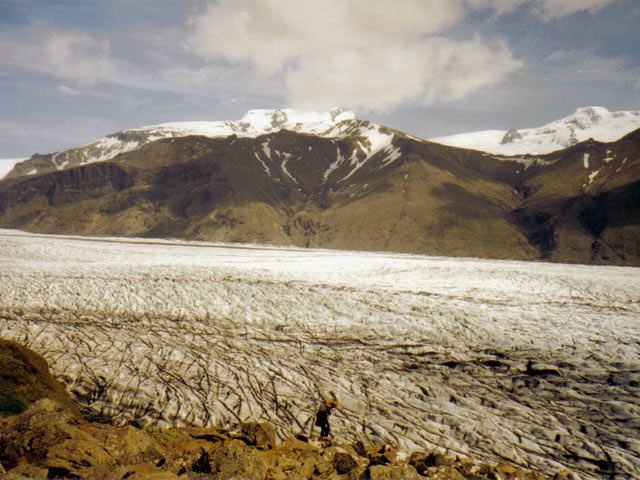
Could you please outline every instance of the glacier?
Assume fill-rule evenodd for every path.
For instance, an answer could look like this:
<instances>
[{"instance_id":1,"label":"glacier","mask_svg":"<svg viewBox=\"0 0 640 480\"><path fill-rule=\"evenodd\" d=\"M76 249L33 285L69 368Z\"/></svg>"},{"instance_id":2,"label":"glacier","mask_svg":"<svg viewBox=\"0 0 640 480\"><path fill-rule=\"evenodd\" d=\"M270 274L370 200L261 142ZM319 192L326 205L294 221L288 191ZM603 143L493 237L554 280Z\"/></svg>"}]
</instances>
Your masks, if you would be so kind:
<instances>
[{"instance_id":1,"label":"glacier","mask_svg":"<svg viewBox=\"0 0 640 480\"><path fill-rule=\"evenodd\" d=\"M370 252L352 252L146 239L93 238L31 234L3 229L0 233L0 336L23 343L44 355L55 374L90 412L120 424L131 422L165 425L230 425L251 419L273 422L281 439L295 433L311 434L313 411L321 396L334 392L342 405L332 419L334 434L342 440L394 443L405 453L424 448L493 461L506 461L550 474L566 467L579 478L640 477L640 269L631 268L436 257Z\"/></svg>"}]
</instances>

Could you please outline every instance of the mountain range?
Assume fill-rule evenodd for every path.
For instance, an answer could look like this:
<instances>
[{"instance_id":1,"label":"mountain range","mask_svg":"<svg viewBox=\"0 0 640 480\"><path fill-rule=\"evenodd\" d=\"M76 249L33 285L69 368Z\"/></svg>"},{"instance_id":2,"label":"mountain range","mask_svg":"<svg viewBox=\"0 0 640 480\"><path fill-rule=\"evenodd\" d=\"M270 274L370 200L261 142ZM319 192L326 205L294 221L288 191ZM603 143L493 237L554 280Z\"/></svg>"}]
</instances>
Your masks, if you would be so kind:
<instances>
[{"instance_id":1,"label":"mountain range","mask_svg":"<svg viewBox=\"0 0 640 480\"><path fill-rule=\"evenodd\" d=\"M480 132L428 141L355 117L354 113L336 110L320 114L304 114L291 110L252 110L239 121L170 123L114 133L92 144L52 154L37 154L18 164L0 183L0 227L50 233L180 238L445 255L590 263L640 265L640 129L640 112L610 112L600 107L588 107L539 129Z\"/></svg>"}]
</instances>

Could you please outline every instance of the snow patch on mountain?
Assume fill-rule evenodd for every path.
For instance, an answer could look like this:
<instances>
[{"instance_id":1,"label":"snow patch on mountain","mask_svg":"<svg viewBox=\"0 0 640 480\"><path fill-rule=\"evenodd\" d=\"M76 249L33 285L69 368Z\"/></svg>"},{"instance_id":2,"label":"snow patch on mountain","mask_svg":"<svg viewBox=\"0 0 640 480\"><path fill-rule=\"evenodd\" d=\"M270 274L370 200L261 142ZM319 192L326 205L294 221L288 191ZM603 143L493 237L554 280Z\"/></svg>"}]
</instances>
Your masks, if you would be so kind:
<instances>
[{"instance_id":1,"label":"snow patch on mountain","mask_svg":"<svg viewBox=\"0 0 640 480\"><path fill-rule=\"evenodd\" d=\"M591 139L603 142L611 142L619 139L628 133L640 127L640 111L625 111L611 112L603 107L589 107L579 108L572 114L562 119L551 122L541 127L518 130L487 130L434 138L429 140L446 145L483 151L494 154L505 155L536 154L544 154L569 147L577 143Z\"/></svg>"},{"instance_id":2,"label":"snow patch on mountain","mask_svg":"<svg viewBox=\"0 0 640 480\"><path fill-rule=\"evenodd\" d=\"M302 112L291 109L277 109L273 110L249 110L243 118L237 121L205 121L173 122L139 128L130 132L138 132L149 133L155 139L193 135L200 135L213 138L227 137L235 134L240 137L255 137L269 133L274 133L283 129L304 133L321 135L338 123L356 119L354 112L335 109L325 113L311 112Z\"/></svg>"},{"instance_id":3,"label":"snow patch on mountain","mask_svg":"<svg viewBox=\"0 0 640 480\"><path fill-rule=\"evenodd\" d=\"M526 170L530 167L535 165L538 166L547 166L555 163L558 159L547 160L542 158L534 157L526 157L528 156L521 157L517 156L509 157L505 158L504 156L496 156L485 154L483 156L502 161L506 161L506 160L524 165L524 170Z\"/></svg>"},{"instance_id":4,"label":"snow patch on mountain","mask_svg":"<svg viewBox=\"0 0 640 480\"><path fill-rule=\"evenodd\" d=\"M17 159L0 159L0 179L4 178L13 168L15 164L24 160L25 159L19 158Z\"/></svg>"}]
</instances>

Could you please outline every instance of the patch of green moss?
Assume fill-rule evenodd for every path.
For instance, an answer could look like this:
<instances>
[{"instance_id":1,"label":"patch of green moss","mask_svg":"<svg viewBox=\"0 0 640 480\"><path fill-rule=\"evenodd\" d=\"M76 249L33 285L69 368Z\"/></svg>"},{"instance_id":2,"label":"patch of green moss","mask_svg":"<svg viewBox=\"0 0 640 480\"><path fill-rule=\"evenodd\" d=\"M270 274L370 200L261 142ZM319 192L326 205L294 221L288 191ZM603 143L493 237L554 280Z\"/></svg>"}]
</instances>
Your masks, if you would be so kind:
<instances>
[{"instance_id":1,"label":"patch of green moss","mask_svg":"<svg viewBox=\"0 0 640 480\"><path fill-rule=\"evenodd\" d=\"M0 417L6 417L22 413L27 407L27 403L15 392L2 383L0 383Z\"/></svg>"},{"instance_id":2,"label":"patch of green moss","mask_svg":"<svg viewBox=\"0 0 640 480\"><path fill-rule=\"evenodd\" d=\"M149 426L145 427L146 432L157 441L162 444L167 445L179 442L180 441L187 440L191 437L187 434L178 430L170 428L168 429L163 429L158 426L154 425Z\"/></svg>"}]
</instances>

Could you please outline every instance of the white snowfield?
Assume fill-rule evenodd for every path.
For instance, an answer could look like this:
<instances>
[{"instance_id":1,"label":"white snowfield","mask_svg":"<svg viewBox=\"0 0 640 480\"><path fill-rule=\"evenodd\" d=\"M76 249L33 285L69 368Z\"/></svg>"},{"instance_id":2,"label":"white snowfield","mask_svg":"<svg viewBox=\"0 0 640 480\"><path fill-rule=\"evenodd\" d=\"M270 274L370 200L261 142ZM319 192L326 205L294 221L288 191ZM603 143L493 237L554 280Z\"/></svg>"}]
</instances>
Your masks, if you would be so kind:
<instances>
[{"instance_id":1,"label":"white snowfield","mask_svg":"<svg viewBox=\"0 0 640 480\"><path fill-rule=\"evenodd\" d=\"M544 154L566 148L591 138L601 142L613 142L634 130L640 128L640 111L628 111L610 112L605 107L580 107L572 114L562 119L551 122L541 127L516 130L520 138L515 138L510 141L502 143L508 131L502 130L489 130L452 135L429 139L434 142L457 147L478 150L494 154L503 155Z\"/></svg>"},{"instance_id":2,"label":"white snowfield","mask_svg":"<svg viewBox=\"0 0 640 480\"><path fill-rule=\"evenodd\" d=\"M25 160L23 159L6 159L2 158L4 159L0 159L0 180L6 176L13 168L15 164L19 162Z\"/></svg>"},{"instance_id":3,"label":"white snowfield","mask_svg":"<svg viewBox=\"0 0 640 480\"><path fill-rule=\"evenodd\" d=\"M162 424L229 425L248 420L272 421L281 438L303 432L309 434L319 398L333 390L342 405L331 419L334 435L344 441L396 442L407 453L418 448L439 449L492 461L504 460L551 474L567 467L580 478L602 478L604 471L613 478L640 478L640 269L318 250L160 241L44 236L0 230L0 335L25 344L46 356L55 374L94 411L122 423L133 420Z\"/></svg>"}]
</instances>

